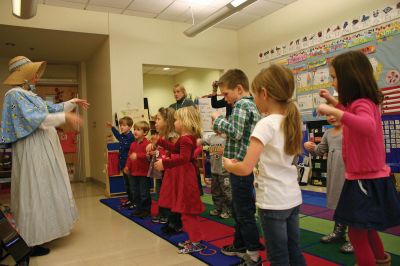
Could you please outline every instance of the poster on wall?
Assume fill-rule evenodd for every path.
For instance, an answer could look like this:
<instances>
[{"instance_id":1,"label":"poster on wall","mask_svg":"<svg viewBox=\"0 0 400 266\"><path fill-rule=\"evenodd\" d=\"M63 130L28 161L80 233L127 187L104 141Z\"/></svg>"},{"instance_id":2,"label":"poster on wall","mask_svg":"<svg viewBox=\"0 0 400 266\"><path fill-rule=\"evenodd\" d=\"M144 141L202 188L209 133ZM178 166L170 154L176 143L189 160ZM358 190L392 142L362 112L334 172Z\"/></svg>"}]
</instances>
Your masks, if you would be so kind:
<instances>
[{"instance_id":1,"label":"poster on wall","mask_svg":"<svg viewBox=\"0 0 400 266\"><path fill-rule=\"evenodd\" d=\"M139 108L132 108L128 109L124 109L117 112L117 118L118 120L125 116L128 116L132 118L134 124L135 123L140 121L144 121L149 122L148 111L147 109ZM131 130L133 131L133 126Z\"/></svg>"},{"instance_id":2,"label":"poster on wall","mask_svg":"<svg viewBox=\"0 0 400 266\"><path fill-rule=\"evenodd\" d=\"M222 108L216 109L212 108L211 103L211 99L209 98L201 98L199 99L199 103L198 105L201 119L202 127L204 132L211 132L213 131L211 126L212 124L211 120L211 116L213 112L217 111L221 114L226 114L226 108ZM224 97L218 97L218 100L222 99Z\"/></svg>"}]
</instances>

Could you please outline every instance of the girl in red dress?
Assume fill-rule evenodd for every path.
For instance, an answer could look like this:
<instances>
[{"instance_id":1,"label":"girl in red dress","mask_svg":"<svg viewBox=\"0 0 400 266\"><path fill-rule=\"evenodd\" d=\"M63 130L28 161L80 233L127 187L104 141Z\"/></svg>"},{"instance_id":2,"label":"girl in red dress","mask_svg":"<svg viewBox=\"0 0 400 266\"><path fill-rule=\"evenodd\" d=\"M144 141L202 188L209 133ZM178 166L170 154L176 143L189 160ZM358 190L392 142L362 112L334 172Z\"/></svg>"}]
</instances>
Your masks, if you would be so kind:
<instances>
[{"instance_id":1,"label":"girl in red dress","mask_svg":"<svg viewBox=\"0 0 400 266\"><path fill-rule=\"evenodd\" d=\"M172 180L163 184L159 202L160 206L169 208L173 211L181 214L183 225L183 230L188 232L189 240L179 243L180 249L177 253L184 254L202 251L206 247L200 243L202 236L198 219L200 213L204 212L204 206L201 201L199 187L197 181L195 162L193 154L196 147L196 140L201 137L201 130L200 115L198 110L193 107L180 108L175 113L175 130L180 136L175 144L161 139L158 140L157 144L171 151L171 158L162 159L157 161L153 166L158 170L171 169L171 175L167 176Z\"/></svg>"}]
</instances>

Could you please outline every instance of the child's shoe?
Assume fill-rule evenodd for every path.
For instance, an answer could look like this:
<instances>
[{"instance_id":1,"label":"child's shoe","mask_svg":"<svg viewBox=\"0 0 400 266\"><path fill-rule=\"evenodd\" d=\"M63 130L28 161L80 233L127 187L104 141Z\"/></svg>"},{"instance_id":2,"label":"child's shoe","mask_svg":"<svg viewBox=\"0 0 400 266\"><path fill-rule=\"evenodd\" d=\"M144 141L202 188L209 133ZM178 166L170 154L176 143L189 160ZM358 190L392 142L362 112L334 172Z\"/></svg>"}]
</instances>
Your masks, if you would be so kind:
<instances>
[{"instance_id":1,"label":"child's shoe","mask_svg":"<svg viewBox=\"0 0 400 266\"><path fill-rule=\"evenodd\" d=\"M212 216L219 216L221 212L219 210L215 209L212 210L208 213Z\"/></svg>"},{"instance_id":2,"label":"child's shoe","mask_svg":"<svg viewBox=\"0 0 400 266\"><path fill-rule=\"evenodd\" d=\"M192 243L188 240L181 242L178 243L178 246L183 248L184 247L188 244Z\"/></svg>"},{"instance_id":3,"label":"child's shoe","mask_svg":"<svg viewBox=\"0 0 400 266\"><path fill-rule=\"evenodd\" d=\"M191 242L189 241L182 249L178 250L178 253L181 254L187 254L201 251L202 250L206 249L206 246L203 245L198 242L197 243Z\"/></svg>"},{"instance_id":4,"label":"child's shoe","mask_svg":"<svg viewBox=\"0 0 400 266\"><path fill-rule=\"evenodd\" d=\"M223 212L220 214L220 218L225 219L227 219L231 217L231 215L227 212Z\"/></svg>"},{"instance_id":5,"label":"child's shoe","mask_svg":"<svg viewBox=\"0 0 400 266\"><path fill-rule=\"evenodd\" d=\"M132 204L131 204L127 207L125 207L129 210L133 210L136 209L136 205Z\"/></svg>"},{"instance_id":6,"label":"child's shoe","mask_svg":"<svg viewBox=\"0 0 400 266\"><path fill-rule=\"evenodd\" d=\"M239 264L236 265L241 266L261 266L262 264L261 256L260 258L259 256L257 261L253 261L247 253L246 255L244 255L241 259Z\"/></svg>"},{"instance_id":7,"label":"child's shoe","mask_svg":"<svg viewBox=\"0 0 400 266\"><path fill-rule=\"evenodd\" d=\"M153 217L152 217L151 221L154 223L160 223L160 216L158 215Z\"/></svg>"},{"instance_id":8,"label":"child's shoe","mask_svg":"<svg viewBox=\"0 0 400 266\"><path fill-rule=\"evenodd\" d=\"M171 227L167 225L161 228L162 233L166 234L167 235L171 235L178 234L182 232L182 228L177 228Z\"/></svg>"},{"instance_id":9,"label":"child's shoe","mask_svg":"<svg viewBox=\"0 0 400 266\"><path fill-rule=\"evenodd\" d=\"M141 214L136 215L136 217L144 219L145 218L149 216L150 216L150 212L145 210L140 213Z\"/></svg>"},{"instance_id":10,"label":"child's shoe","mask_svg":"<svg viewBox=\"0 0 400 266\"><path fill-rule=\"evenodd\" d=\"M161 224L167 224L168 222L168 218L166 217L160 217L159 222Z\"/></svg>"},{"instance_id":11,"label":"child's shoe","mask_svg":"<svg viewBox=\"0 0 400 266\"><path fill-rule=\"evenodd\" d=\"M124 202L120 205L122 206L120 207L127 208L133 204L128 200Z\"/></svg>"},{"instance_id":12,"label":"child's shoe","mask_svg":"<svg viewBox=\"0 0 400 266\"><path fill-rule=\"evenodd\" d=\"M352 244L348 241L344 243L340 248L340 252L346 254L350 254L354 253L354 250Z\"/></svg>"}]
</instances>

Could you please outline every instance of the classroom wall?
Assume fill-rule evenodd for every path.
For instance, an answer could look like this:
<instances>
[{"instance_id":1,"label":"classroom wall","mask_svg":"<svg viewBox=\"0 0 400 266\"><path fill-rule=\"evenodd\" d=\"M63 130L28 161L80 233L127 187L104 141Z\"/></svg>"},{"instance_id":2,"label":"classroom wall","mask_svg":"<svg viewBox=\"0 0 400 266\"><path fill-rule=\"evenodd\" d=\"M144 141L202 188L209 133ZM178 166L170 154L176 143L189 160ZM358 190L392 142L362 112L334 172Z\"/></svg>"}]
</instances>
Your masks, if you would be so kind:
<instances>
[{"instance_id":1,"label":"classroom wall","mask_svg":"<svg viewBox=\"0 0 400 266\"><path fill-rule=\"evenodd\" d=\"M143 85L144 97L148 97L149 109L151 116L155 115L160 107L166 107L175 100L171 91L175 83L175 76L171 75L161 75L143 74Z\"/></svg>"},{"instance_id":2,"label":"classroom wall","mask_svg":"<svg viewBox=\"0 0 400 266\"><path fill-rule=\"evenodd\" d=\"M105 167L106 159L106 136L110 134L110 129L106 128L105 125L106 121L112 121L110 116L111 112L111 92L110 65L109 42L107 39L102 46L97 49L91 58L86 63L86 77L87 99L90 104L90 110L88 113L88 123L87 123L89 138L90 161L91 177L104 183L106 179Z\"/></svg>"},{"instance_id":3,"label":"classroom wall","mask_svg":"<svg viewBox=\"0 0 400 266\"><path fill-rule=\"evenodd\" d=\"M239 59L240 67L248 73L249 79L253 79L256 74L263 68L268 67L268 62L261 64L257 63L258 52L263 50L303 36L331 26L336 23L340 23L347 19L359 16L376 8L381 8L388 4L394 4L399 1L387 0L334 0L321 0L317 1L313 0L299 0L243 28L238 31Z\"/></svg>"}]
</instances>

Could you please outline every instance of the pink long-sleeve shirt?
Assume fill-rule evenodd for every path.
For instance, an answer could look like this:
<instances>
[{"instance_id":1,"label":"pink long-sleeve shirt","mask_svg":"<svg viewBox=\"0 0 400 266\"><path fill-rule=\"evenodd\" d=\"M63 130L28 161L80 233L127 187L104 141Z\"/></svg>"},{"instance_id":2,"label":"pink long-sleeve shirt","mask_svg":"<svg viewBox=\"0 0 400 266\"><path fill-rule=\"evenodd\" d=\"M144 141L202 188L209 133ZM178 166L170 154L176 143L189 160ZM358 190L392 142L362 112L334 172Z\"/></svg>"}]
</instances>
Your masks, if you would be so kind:
<instances>
[{"instance_id":1,"label":"pink long-sleeve shirt","mask_svg":"<svg viewBox=\"0 0 400 266\"><path fill-rule=\"evenodd\" d=\"M380 110L378 105L365 98L356 100L345 107L339 104L336 107L344 111L344 114L341 121L343 125L343 134L342 151L345 168L345 172L346 178L350 180L363 179L372 179L386 177L390 175L390 169L386 164L386 159Z\"/></svg>"}]
</instances>

